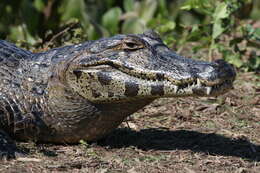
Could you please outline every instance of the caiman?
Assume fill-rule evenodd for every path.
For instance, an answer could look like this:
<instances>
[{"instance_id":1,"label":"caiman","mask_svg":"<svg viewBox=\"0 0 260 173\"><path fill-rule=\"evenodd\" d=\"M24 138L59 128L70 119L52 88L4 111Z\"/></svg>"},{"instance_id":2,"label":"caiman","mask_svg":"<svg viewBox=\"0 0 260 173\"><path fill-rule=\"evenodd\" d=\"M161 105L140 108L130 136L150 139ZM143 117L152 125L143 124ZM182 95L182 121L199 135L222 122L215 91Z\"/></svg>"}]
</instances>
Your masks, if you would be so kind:
<instances>
[{"instance_id":1,"label":"caiman","mask_svg":"<svg viewBox=\"0 0 260 173\"><path fill-rule=\"evenodd\" d=\"M0 132L0 150L8 146L8 141L5 137L10 136L14 139L24 141L31 140L40 142L63 143L76 143L80 140L93 141L99 139L113 130L128 116L160 97L215 96L225 93L232 88L236 74L233 66L222 60L208 62L187 58L179 55L168 48L154 31L148 31L142 34L117 35L109 38L104 38L94 41L90 41L80 44L51 49L45 52L35 53L21 49L6 41L0 40Z\"/></svg>"}]
</instances>

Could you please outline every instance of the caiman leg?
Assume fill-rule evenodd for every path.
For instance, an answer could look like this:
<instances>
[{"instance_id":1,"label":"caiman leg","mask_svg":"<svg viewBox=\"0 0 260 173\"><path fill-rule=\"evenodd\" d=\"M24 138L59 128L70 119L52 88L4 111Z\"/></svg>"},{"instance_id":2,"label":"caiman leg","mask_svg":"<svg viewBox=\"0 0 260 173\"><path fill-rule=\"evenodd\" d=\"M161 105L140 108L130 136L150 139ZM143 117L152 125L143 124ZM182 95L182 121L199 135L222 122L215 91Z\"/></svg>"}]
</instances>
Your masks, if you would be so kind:
<instances>
[{"instance_id":1,"label":"caiman leg","mask_svg":"<svg viewBox=\"0 0 260 173\"><path fill-rule=\"evenodd\" d=\"M17 147L15 143L10 137L9 135L2 130L0 130L0 160L8 160L16 158L24 155L24 154L21 150L20 151Z\"/></svg>"},{"instance_id":2,"label":"caiman leg","mask_svg":"<svg viewBox=\"0 0 260 173\"><path fill-rule=\"evenodd\" d=\"M11 129L14 130L8 126L9 124L12 128L14 122L13 121L13 116L6 116L7 106L3 100L4 99L0 99L0 161L3 160L7 160L14 159L18 157L23 156L25 153L21 151L21 150L17 148L15 141L11 138L7 132L11 130Z\"/></svg>"}]
</instances>

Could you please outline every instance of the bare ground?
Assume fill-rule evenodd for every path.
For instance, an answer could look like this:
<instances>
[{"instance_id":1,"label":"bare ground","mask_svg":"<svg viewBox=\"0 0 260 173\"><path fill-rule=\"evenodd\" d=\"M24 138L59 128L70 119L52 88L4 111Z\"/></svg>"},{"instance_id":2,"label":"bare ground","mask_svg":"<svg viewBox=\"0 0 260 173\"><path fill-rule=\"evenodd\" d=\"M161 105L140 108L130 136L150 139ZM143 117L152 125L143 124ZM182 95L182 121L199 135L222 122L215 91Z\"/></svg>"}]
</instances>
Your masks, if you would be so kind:
<instances>
[{"instance_id":1,"label":"bare ground","mask_svg":"<svg viewBox=\"0 0 260 173\"><path fill-rule=\"evenodd\" d=\"M101 173L110 172L126 172L130 173L141 172L185 172L189 173L202 172L245 173L249 172L256 173L260 172L260 77L253 73L240 73L235 83L235 89L224 95L216 98L184 98L158 99L153 103L133 115L109 136L95 143L88 144L83 141L78 145L59 145L24 143L17 143L20 149L27 153L25 157L21 157L16 160L4 161L1 163L0 172L97 172Z\"/></svg>"}]
</instances>

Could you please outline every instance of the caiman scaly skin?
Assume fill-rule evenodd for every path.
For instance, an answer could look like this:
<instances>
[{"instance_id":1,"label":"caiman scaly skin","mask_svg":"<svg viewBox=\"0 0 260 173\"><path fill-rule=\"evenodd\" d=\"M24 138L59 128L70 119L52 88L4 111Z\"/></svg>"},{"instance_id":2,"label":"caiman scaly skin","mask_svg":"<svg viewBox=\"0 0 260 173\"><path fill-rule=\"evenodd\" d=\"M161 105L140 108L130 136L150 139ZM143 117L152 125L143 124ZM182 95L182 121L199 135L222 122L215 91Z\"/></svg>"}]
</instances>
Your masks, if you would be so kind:
<instances>
[{"instance_id":1,"label":"caiman scaly skin","mask_svg":"<svg viewBox=\"0 0 260 173\"><path fill-rule=\"evenodd\" d=\"M0 129L16 140L31 140L41 142L64 143L76 143L80 140L92 141L99 139L113 130L128 116L151 102L156 98L165 97L206 96L214 96L222 94L231 89L236 75L233 67L222 60L208 62L186 58L176 54L166 46L155 32L149 31L142 34L117 35L112 37L54 49L40 53L34 53L18 48L14 45L5 41L0 41Z\"/></svg>"}]
</instances>

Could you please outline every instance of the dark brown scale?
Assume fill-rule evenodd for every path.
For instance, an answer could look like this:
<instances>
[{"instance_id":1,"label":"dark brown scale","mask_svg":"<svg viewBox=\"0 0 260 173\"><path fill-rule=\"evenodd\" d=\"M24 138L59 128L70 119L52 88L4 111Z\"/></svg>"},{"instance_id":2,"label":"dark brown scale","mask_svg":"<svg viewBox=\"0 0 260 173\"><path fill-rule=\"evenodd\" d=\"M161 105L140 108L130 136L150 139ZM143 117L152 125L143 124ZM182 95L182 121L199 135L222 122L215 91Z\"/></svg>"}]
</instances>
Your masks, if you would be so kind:
<instances>
[{"instance_id":1,"label":"dark brown scale","mask_svg":"<svg viewBox=\"0 0 260 173\"><path fill-rule=\"evenodd\" d=\"M156 73L156 79L160 81L164 81L165 79L164 74L162 73Z\"/></svg>"},{"instance_id":2,"label":"dark brown scale","mask_svg":"<svg viewBox=\"0 0 260 173\"><path fill-rule=\"evenodd\" d=\"M125 84L125 95L131 97L137 96L138 94L139 89L139 85L133 81L131 81L126 83Z\"/></svg>"},{"instance_id":3,"label":"dark brown scale","mask_svg":"<svg viewBox=\"0 0 260 173\"><path fill-rule=\"evenodd\" d=\"M80 79L81 75L82 75L82 71L75 70L74 72L73 70L73 72L77 78L77 80Z\"/></svg>"},{"instance_id":4,"label":"dark brown scale","mask_svg":"<svg viewBox=\"0 0 260 173\"><path fill-rule=\"evenodd\" d=\"M164 94L164 85L160 84L162 85L155 85L157 86L153 85L151 88L151 95L163 96Z\"/></svg>"},{"instance_id":5,"label":"dark brown scale","mask_svg":"<svg viewBox=\"0 0 260 173\"><path fill-rule=\"evenodd\" d=\"M106 75L103 73L97 73L98 79L102 86L103 85L109 85L112 80L112 77L110 75Z\"/></svg>"},{"instance_id":6,"label":"dark brown scale","mask_svg":"<svg viewBox=\"0 0 260 173\"><path fill-rule=\"evenodd\" d=\"M92 90L92 94L94 98L95 97L96 98L101 96L101 95L98 91L94 90Z\"/></svg>"}]
</instances>

